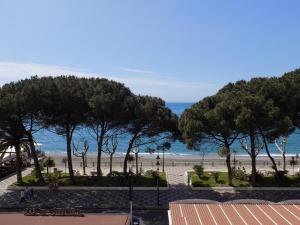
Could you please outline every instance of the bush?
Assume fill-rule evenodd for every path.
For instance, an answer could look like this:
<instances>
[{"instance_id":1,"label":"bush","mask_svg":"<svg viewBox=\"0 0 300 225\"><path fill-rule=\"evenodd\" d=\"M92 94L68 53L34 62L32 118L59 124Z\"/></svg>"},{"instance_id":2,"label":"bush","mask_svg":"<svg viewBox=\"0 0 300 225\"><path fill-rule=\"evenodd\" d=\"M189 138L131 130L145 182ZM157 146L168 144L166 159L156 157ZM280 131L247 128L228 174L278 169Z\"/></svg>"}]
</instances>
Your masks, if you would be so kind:
<instances>
[{"instance_id":1,"label":"bush","mask_svg":"<svg viewBox=\"0 0 300 225\"><path fill-rule=\"evenodd\" d=\"M144 176L149 177L156 178L158 176L157 171L151 170L147 170L146 172L145 170Z\"/></svg>"},{"instance_id":2,"label":"bush","mask_svg":"<svg viewBox=\"0 0 300 225\"><path fill-rule=\"evenodd\" d=\"M218 172L212 172L213 175L216 183L220 182L219 181L219 179L220 173Z\"/></svg>"},{"instance_id":3,"label":"bush","mask_svg":"<svg viewBox=\"0 0 300 225\"><path fill-rule=\"evenodd\" d=\"M45 158L43 162L43 166L47 168L47 174L49 172L49 168L54 167L55 167L55 162L53 158L49 157L48 157L46 158Z\"/></svg>"},{"instance_id":4,"label":"bush","mask_svg":"<svg viewBox=\"0 0 300 225\"><path fill-rule=\"evenodd\" d=\"M264 180L264 174L262 172L258 171L256 171L256 181L261 182Z\"/></svg>"},{"instance_id":5,"label":"bush","mask_svg":"<svg viewBox=\"0 0 300 225\"><path fill-rule=\"evenodd\" d=\"M116 171L112 171L109 175L109 176L114 177L119 177L125 175L121 172ZM102 174L101 175L102 177Z\"/></svg>"},{"instance_id":6,"label":"bush","mask_svg":"<svg viewBox=\"0 0 300 225\"><path fill-rule=\"evenodd\" d=\"M248 176L246 172L245 168L241 169L239 167L237 168L233 168L232 171L232 177L239 180L243 181L247 181L248 180Z\"/></svg>"},{"instance_id":7,"label":"bush","mask_svg":"<svg viewBox=\"0 0 300 225\"><path fill-rule=\"evenodd\" d=\"M199 177L203 175L204 173L204 169L202 165L195 165L193 168L195 172Z\"/></svg>"},{"instance_id":8,"label":"bush","mask_svg":"<svg viewBox=\"0 0 300 225\"><path fill-rule=\"evenodd\" d=\"M49 182L54 182L58 180L58 176L56 174L52 174L50 173L46 175L46 180Z\"/></svg>"},{"instance_id":9,"label":"bush","mask_svg":"<svg viewBox=\"0 0 300 225\"><path fill-rule=\"evenodd\" d=\"M283 181L284 179L285 181L286 176L288 172L289 171L284 171L280 170L280 172L279 170L277 174L279 178L279 179Z\"/></svg>"}]
</instances>

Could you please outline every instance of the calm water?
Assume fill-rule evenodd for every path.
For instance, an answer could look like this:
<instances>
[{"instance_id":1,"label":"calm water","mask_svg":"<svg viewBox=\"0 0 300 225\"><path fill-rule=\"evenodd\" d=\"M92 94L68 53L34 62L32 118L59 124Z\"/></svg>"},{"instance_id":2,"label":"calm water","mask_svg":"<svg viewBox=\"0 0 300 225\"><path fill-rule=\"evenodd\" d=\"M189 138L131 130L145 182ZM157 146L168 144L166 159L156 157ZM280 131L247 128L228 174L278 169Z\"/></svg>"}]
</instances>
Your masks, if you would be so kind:
<instances>
[{"instance_id":1,"label":"calm water","mask_svg":"<svg viewBox=\"0 0 300 225\"><path fill-rule=\"evenodd\" d=\"M65 139L61 136L49 131L44 130L39 132L35 136L37 142L42 144L42 150L48 152L65 152L66 146ZM90 145L90 153L96 153L96 141L91 135L89 131L83 129L75 132L74 137L74 143L77 143L78 141L87 140ZM300 134L293 134L287 138L286 150L288 154L293 154L300 153ZM172 144L171 150L168 154L176 154L185 155L196 154L200 154L199 152L193 151L186 148L184 144L177 141ZM175 113L179 115L187 108L191 106L192 103L167 103L168 107ZM124 136L119 139L118 152L123 153L127 147L128 136ZM214 145L207 145L203 147L207 153L207 154L215 155L218 147ZM245 151L241 149L239 142L237 142L232 145L232 148L236 150L239 155L246 155ZM279 153L274 144L270 144L269 146L272 153L277 154ZM262 150L261 154L263 155L266 153ZM143 151L146 149L141 149L139 150ZM300 133L299 131L296 133Z\"/></svg>"}]
</instances>

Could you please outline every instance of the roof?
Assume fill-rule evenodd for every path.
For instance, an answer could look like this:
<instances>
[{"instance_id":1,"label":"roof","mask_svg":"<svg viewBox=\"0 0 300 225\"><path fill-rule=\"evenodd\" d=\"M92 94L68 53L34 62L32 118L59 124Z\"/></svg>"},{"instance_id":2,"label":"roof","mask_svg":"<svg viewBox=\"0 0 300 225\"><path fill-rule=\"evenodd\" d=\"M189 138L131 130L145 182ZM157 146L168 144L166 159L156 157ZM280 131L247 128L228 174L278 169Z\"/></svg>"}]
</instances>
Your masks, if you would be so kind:
<instances>
[{"instance_id":1,"label":"roof","mask_svg":"<svg viewBox=\"0 0 300 225\"><path fill-rule=\"evenodd\" d=\"M240 224L257 225L267 225L271 224L280 225L300 225L300 205L292 204L253 204L249 203L245 204L231 203L224 204L220 203L191 203L175 202L170 204L169 219L170 225L210 225L208 224L217 225L235 225Z\"/></svg>"},{"instance_id":2,"label":"roof","mask_svg":"<svg viewBox=\"0 0 300 225\"><path fill-rule=\"evenodd\" d=\"M24 225L67 225L65 224L79 225L129 225L129 219L128 215L121 215L91 214L87 214L83 217L63 216L26 216L20 213L0 213L0 224L11 225L21 224Z\"/></svg>"}]
</instances>

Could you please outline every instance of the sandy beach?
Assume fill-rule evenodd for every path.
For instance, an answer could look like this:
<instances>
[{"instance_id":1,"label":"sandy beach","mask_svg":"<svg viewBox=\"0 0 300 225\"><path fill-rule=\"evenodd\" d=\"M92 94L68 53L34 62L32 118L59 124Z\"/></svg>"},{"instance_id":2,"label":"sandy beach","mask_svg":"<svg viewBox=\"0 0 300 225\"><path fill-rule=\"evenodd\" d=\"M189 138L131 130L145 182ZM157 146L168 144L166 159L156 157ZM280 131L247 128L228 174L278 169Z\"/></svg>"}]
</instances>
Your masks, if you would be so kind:
<instances>
[{"instance_id":1,"label":"sandy beach","mask_svg":"<svg viewBox=\"0 0 300 225\"><path fill-rule=\"evenodd\" d=\"M208 171L225 171L227 170L225 162L225 158L223 158L216 156L205 156L203 161L202 156L198 155L183 155L165 154L165 168L171 169L175 167L184 170L192 170L193 166L201 164L204 165L204 169ZM140 154L138 160L138 165L143 171L147 170L152 169L156 170L156 158L157 154ZM271 167L272 164L270 160L267 156L258 156L256 166L257 164L257 169L263 172L273 170ZM251 161L249 156L236 156L236 167L244 167L249 173L251 170ZM62 162L63 157L66 157L66 154L54 153L47 153L46 155L51 157L54 159L56 167L64 171L65 166ZM122 171L123 168L124 156L123 154L115 154L113 161L113 170L118 171ZM96 171L96 166L97 162L96 158L96 154L87 155L87 168L88 175L92 171ZM108 173L109 169L109 158L107 154L102 154L102 169L104 173ZM76 171L82 172L81 158L73 156L73 166ZM278 166L278 169L282 169L282 160L280 156L273 156ZM292 173L292 167L289 162L291 157L286 157L286 166L288 170ZM163 156L160 153L160 169L162 169L162 160ZM133 168L135 168L135 159L132 163ZM232 167L234 163L232 156ZM295 173L297 170L297 166L295 166Z\"/></svg>"}]
</instances>

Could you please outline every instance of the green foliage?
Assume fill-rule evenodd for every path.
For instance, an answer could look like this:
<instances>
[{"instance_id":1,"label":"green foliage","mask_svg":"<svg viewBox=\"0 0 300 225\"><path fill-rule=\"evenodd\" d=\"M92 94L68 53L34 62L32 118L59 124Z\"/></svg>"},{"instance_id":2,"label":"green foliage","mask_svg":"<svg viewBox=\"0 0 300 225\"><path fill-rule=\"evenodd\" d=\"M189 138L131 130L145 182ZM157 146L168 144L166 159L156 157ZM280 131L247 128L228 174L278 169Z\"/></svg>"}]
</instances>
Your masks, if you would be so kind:
<instances>
[{"instance_id":1,"label":"green foliage","mask_svg":"<svg viewBox=\"0 0 300 225\"><path fill-rule=\"evenodd\" d=\"M279 172L277 173L279 177L282 181L286 180L288 172L289 171L285 171L279 170L281 171L277 171Z\"/></svg>"},{"instance_id":2,"label":"green foliage","mask_svg":"<svg viewBox=\"0 0 300 225\"><path fill-rule=\"evenodd\" d=\"M229 186L228 183L228 176L226 172L219 172L219 177L217 183L215 180L214 174L211 172L204 172L204 175L200 177L194 172L189 172L188 175L190 176L191 180L193 186L198 187L220 187ZM257 180L256 185L256 186L261 187L281 187L279 186L288 187L300 187L300 176L286 176L284 182L280 183L278 181L275 176L263 176L257 175L261 178ZM251 186L251 183L247 180L241 180L234 178L233 179L233 186L236 187L244 187Z\"/></svg>"},{"instance_id":3,"label":"green foliage","mask_svg":"<svg viewBox=\"0 0 300 225\"><path fill-rule=\"evenodd\" d=\"M238 168L233 168L232 170L232 174L233 178L243 181L248 181L248 179L249 181L248 176L244 167L242 169Z\"/></svg>"},{"instance_id":4,"label":"green foliage","mask_svg":"<svg viewBox=\"0 0 300 225\"><path fill-rule=\"evenodd\" d=\"M193 169L194 169L195 172L199 177L203 175L204 173L204 169L202 165L194 165Z\"/></svg>"},{"instance_id":5,"label":"green foliage","mask_svg":"<svg viewBox=\"0 0 300 225\"><path fill-rule=\"evenodd\" d=\"M177 132L177 116L173 113L171 111L167 106L166 108L165 102L161 99L156 97L144 96L137 96L135 99L135 104L134 109L129 122L130 126L127 127L128 133L129 133L136 137L139 141L135 140L136 143L143 144L142 140L146 138L152 138L157 137L161 134L166 133L170 133L172 134ZM166 147L168 147L166 143Z\"/></svg>"},{"instance_id":6,"label":"green foliage","mask_svg":"<svg viewBox=\"0 0 300 225\"><path fill-rule=\"evenodd\" d=\"M148 170L144 172L144 176L148 177L157 178L158 174L158 172L153 170Z\"/></svg>"},{"instance_id":7,"label":"green foliage","mask_svg":"<svg viewBox=\"0 0 300 225\"><path fill-rule=\"evenodd\" d=\"M49 172L49 168L54 167L55 167L55 161L50 157L46 157L48 158L45 158L43 162L43 166L47 168L47 175Z\"/></svg>"},{"instance_id":8,"label":"green foliage","mask_svg":"<svg viewBox=\"0 0 300 225\"><path fill-rule=\"evenodd\" d=\"M229 153L230 155L230 150L227 148L223 146L221 146L218 150L218 155L221 157L226 157Z\"/></svg>"},{"instance_id":9,"label":"green foliage","mask_svg":"<svg viewBox=\"0 0 300 225\"><path fill-rule=\"evenodd\" d=\"M106 187L128 187L128 178L123 173L119 173L118 176L103 176L99 177L79 176L75 176L75 185L78 186ZM133 176L133 187L155 187L157 183L157 179L150 174L146 175L140 176ZM71 186L73 185L71 180L69 174L64 173L59 176L52 173L46 174L46 184L42 184L47 186L49 182L57 182L59 186ZM33 173L24 177L21 186L38 186L40 185L37 180ZM167 185L166 175L164 173L160 173L159 182L160 187L166 187Z\"/></svg>"},{"instance_id":10,"label":"green foliage","mask_svg":"<svg viewBox=\"0 0 300 225\"><path fill-rule=\"evenodd\" d=\"M204 174L200 177L194 172L189 172L188 175L190 176L191 180L193 186L198 187L218 187L229 186L228 181L228 176L227 172L218 172L218 174L214 174L213 172L204 172ZM242 181L234 178L232 182L234 187L239 187L250 186L249 182L247 181ZM217 177L217 183L215 175L219 177Z\"/></svg>"},{"instance_id":11,"label":"green foliage","mask_svg":"<svg viewBox=\"0 0 300 225\"><path fill-rule=\"evenodd\" d=\"M218 172L212 172L213 175L216 183L220 183L219 182L220 173Z\"/></svg>"},{"instance_id":12,"label":"green foliage","mask_svg":"<svg viewBox=\"0 0 300 225\"><path fill-rule=\"evenodd\" d=\"M131 136L127 149L128 155L136 143L145 145L162 141L170 142L177 138L181 139L180 135L189 148L196 149L208 142L213 142L226 147L229 152L231 145L239 135L247 136L250 140L250 147L247 151L255 161L258 138L269 141L280 136L287 136L295 131L295 127L300 127L300 68L285 74L281 77L261 78L254 78L249 81L243 80L225 85L217 94L207 97L193 105L182 114L178 125L176 115L168 108L162 99L148 96L136 96L123 84L105 79L91 78L80 78L73 76L47 77L40 78L35 77L3 85L0 90L0 152L11 146L18 148L27 145L34 154L33 139L33 133L39 129L55 129L58 135L63 135L66 139L67 153L71 153L71 145L74 131L82 127L90 127L95 133L101 151L103 138L115 130L126 130ZM19 182L21 179L21 157L18 150L18 158L17 174ZM71 178L73 173L71 154L69 154L67 159ZM161 146L161 150L168 150L171 146L167 144ZM222 150L220 156L230 155ZM37 175L39 174L38 164L35 164ZM257 176L253 166L253 176ZM264 145L268 152L266 142ZM295 165L294 161L291 165Z\"/></svg>"},{"instance_id":13,"label":"green foliage","mask_svg":"<svg viewBox=\"0 0 300 225\"><path fill-rule=\"evenodd\" d=\"M54 167L55 166L55 162L53 158L49 157L48 157L44 159L44 161L43 165L46 167Z\"/></svg>"}]
</instances>

